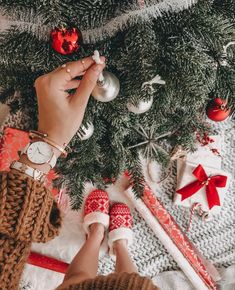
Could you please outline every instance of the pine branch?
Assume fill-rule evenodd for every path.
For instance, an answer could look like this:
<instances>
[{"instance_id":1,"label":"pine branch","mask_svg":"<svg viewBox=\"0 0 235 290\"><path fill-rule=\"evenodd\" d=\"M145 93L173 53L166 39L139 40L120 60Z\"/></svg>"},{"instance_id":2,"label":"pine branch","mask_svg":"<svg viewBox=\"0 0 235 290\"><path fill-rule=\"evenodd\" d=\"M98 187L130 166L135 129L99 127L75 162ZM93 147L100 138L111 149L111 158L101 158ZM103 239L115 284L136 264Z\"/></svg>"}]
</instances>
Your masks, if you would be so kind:
<instances>
[{"instance_id":1,"label":"pine branch","mask_svg":"<svg viewBox=\"0 0 235 290\"><path fill-rule=\"evenodd\" d=\"M186 5L189 1L151 1L145 1L146 7L137 6L136 1L120 1L116 0L106 1L75 0L63 1L0 0L0 7L16 25L1 34L0 57L1 74L0 79L1 94L0 101L9 103L14 112L21 110L26 116L37 116L36 96L33 86L35 80L38 76L54 69L64 63L90 55L96 48L107 57L107 69L115 74L120 79L121 89L117 98L110 103L102 103L90 98L83 123L93 122L95 130L91 138L82 142L77 134L70 144L72 151L66 160L59 160L58 167L68 185L74 208L78 208L83 200L84 182L92 182L96 186L104 188L125 170L129 170L134 182L134 189L136 196L141 196L143 189L143 175L139 157L140 153L165 165L168 163L170 149L180 145L189 150L193 150L195 146L195 132L211 132L205 120L205 109L208 101L216 96L227 97L231 108L235 110L235 47L229 47L225 56L223 47L235 38L234 15L232 9L234 5L233 0L208 0L190 1L190 8ZM85 42L77 53L66 56L54 52L49 41L49 30L62 23L80 27L84 36ZM153 104L148 112L138 115L129 112L127 108L128 101L134 104L153 98ZM37 126L37 119L34 117L30 123L22 126L27 129ZM164 85L150 82L158 75L165 81ZM20 92L16 99L12 100L10 96L12 91ZM146 132L155 133L150 138L144 134L141 126Z\"/></svg>"}]
</instances>

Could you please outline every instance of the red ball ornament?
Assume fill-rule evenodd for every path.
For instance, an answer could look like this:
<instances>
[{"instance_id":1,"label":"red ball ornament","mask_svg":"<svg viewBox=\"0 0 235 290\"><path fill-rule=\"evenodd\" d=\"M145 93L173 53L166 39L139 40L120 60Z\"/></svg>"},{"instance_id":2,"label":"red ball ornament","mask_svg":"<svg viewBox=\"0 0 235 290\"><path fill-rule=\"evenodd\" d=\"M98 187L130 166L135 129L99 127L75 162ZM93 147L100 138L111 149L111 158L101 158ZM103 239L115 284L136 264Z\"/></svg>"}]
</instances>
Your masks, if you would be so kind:
<instances>
[{"instance_id":1,"label":"red ball ornament","mask_svg":"<svg viewBox=\"0 0 235 290\"><path fill-rule=\"evenodd\" d=\"M218 97L209 102L209 103L206 111L208 118L214 121L219 122L225 120L229 115L231 111L231 110L227 105L227 100L224 100L219 97Z\"/></svg>"},{"instance_id":2,"label":"red ball ornament","mask_svg":"<svg viewBox=\"0 0 235 290\"><path fill-rule=\"evenodd\" d=\"M61 54L66 55L71 54L77 51L81 45L82 41L82 35L79 29L77 28L54 28L51 32L51 44L53 49L57 52Z\"/></svg>"}]
</instances>

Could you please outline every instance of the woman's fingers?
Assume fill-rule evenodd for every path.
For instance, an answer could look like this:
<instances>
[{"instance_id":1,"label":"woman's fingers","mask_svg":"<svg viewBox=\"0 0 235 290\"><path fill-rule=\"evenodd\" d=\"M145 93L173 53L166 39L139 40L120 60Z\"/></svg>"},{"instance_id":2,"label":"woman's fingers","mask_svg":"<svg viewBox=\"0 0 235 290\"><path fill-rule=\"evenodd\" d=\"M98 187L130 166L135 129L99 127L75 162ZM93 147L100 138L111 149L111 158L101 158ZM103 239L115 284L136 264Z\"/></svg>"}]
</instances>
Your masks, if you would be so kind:
<instances>
[{"instance_id":1,"label":"woman's fingers","mask_svg":"<svg viewBox=\"0 0 235 290\"><path fill-rule=\"evenodd\" d=\"M99 76L105 66L105 64L94 64L87 70L82 79L79 86L76 91L72 97L71 102L72 103L77 107L81 107L86 106L90 95L95 86ZM105 58L101 59L104 60L104 59Z\"/></svg>"},{"instance_id":2,"label":"woman's fingers","mask_svg":"<svg viewBox=\"0 0 235 290\"><path fill-rule=\"evenodd\" d=\"M65 86L65 90L75 89L79 87L80 81L81 80L74 80L76 79L69 81Z\"/></svg>"},{"instance_id":3,"label":"woman's fingers","mask_svg":"<svg viewBox=\"0 0 235 290\"><path fill-rule=\"evenodd\" d=\"M55 70L50 73L52 76L53 74L53 81L58 83L61 89L63 87L70 81L74 78L78 76L83 74L83 72L90 68L94 63L94 61L91 56L77 61L67 63L61 66L61 68Z\"/></svg>"},{"instance_id":4,"label":"woman's fingers","mask_svg":"<svg viewBox=\"0 0 235 290\"><path fill-rule=\"evenodd\" d=\"M83 72L85 71L95 63L92 57L88 57L77 61L71 62L66 65L67 66L65 67L70 69L70 73L72 77L73 78L74 78L79 75Z\"/></svg>"}]
</instances>

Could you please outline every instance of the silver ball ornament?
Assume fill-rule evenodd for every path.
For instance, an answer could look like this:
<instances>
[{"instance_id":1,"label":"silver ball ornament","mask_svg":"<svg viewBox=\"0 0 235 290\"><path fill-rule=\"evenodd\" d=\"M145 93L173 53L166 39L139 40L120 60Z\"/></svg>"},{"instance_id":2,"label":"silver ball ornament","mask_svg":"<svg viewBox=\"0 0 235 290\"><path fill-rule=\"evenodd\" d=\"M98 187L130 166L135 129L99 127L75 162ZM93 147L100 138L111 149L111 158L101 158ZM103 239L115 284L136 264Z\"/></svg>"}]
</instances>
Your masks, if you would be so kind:
<instances>
[{"instance_id":1,"label":"silver ball ornament","mask_svg":"<svg viewBox=\"0 0 235 290\"><path fill-rule=\"evenodd\" d=\"M111 101L116 98L119 92L120 88L120 83L118 79L113 73L106 71L104 71L103 74L103 79L102 81L98 81L96 85L91 94L97 101L103 102L107 102Z\"/></svg>"},{"instance_id":2,"label":"silver ball ornament","mask_svg":"<svg viewBox=\"0 0 235 290\"><path fill-rule=\"evenodd\" d=\"M136 106L131 103L127 103L127 107L129 111L136 114L140 114L144 113L150 109L152 105L153 101L153 97L151 97L150 100L146 101L142 101L142 99L137 106Z\"/></svg>"},{"instance_id":3,"label":"silver ball ornament","mask_svg":"<svg viewBox=\"0 0 235 290\"><path fill-rule=\"evenodd\" d=\"M87 125L88 125L87 129L83 124L79 129L79 131L77 131L77 134L79 138L83 141L89 139L93 134L94 130L94 126L93 124L89 122Z\"/></svg>"}]
</instances>

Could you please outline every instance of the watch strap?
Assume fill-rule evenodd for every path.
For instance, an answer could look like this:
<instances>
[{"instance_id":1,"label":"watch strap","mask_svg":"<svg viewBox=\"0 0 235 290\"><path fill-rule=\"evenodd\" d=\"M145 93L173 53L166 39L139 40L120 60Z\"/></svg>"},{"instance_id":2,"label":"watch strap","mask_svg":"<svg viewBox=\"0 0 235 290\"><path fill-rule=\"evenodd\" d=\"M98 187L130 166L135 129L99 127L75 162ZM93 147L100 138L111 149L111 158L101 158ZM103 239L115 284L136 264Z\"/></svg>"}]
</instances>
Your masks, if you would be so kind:
<instances>
[{"instance_id":1,"label":"watch strap","mask_svg":"<svg viewBox=\"0 0 235 290\"><path fill-rule=\"evenodd\" d=\"M55 154L54 155L54 151L51 159L51 161L50 159L47 163L52 167L50 168L54 168L56 164L57 160L57 158Z\"/></svg>"},{"instance_id":2,"label":"watch strap","mask_svg":"<svg viewBox=\"0 0 235 290\"><path fill-rule=\"evenodd\" d=\"M20 152L22 153L19 155L27 154L27 150L29 147L31 143L28 143Z\"/></svg>"},{"instance_id":3,"label":"watch strap","mask_svg":"<svg viewBox=\"0 0 235 290\"><path fill-rule=\"evenodd\" d=\"M40 181L44 181L46 174L43 172L37 169L31 167L25 164L18 161L14 161L11 165L10 167L11 169L15 169L31 177L35 180Z\"/></svg>"}]
</instances>

